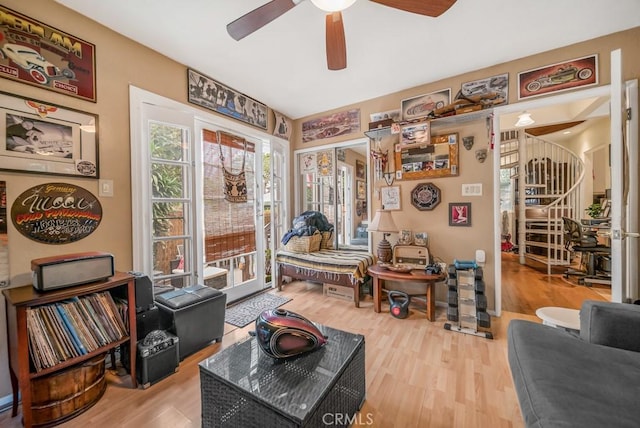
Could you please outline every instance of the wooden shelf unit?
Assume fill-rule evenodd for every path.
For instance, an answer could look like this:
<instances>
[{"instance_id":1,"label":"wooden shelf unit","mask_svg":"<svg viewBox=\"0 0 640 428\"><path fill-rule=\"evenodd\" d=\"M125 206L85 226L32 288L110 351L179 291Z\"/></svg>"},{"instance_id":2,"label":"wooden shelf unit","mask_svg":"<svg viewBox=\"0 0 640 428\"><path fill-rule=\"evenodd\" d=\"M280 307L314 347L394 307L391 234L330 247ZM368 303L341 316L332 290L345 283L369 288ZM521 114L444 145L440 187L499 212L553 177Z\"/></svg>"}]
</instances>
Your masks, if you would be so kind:
<instances>
[{"instance_id":1,"label":"wooden shelf unit","mask_svg":"<svg viewBox=\"0 0 640 428\"><path fill-rule=\"evenodd\" d=\"M31 406L32 402L31 379L47 375L83 362L128 342L131 379L132 387L137 389L136 370L136 342L135 283L134 276L126 273L116 272L114 276L106 280L77 286L43 292L38 291L30 285L2 290L6 301L7 335L9 358L9 369L12 386L13 400L12 417L17 416L18 404L18 391L21 392L22 403L23 425L27 428L32 426L32 417ZM36 372L30 370L29 335L27 329L27 308L53 303L76 297L110 290L125 285L127 289L129 337L111 343L84 355L67 360L53 367Z\"/></svg>"}]
</instances>

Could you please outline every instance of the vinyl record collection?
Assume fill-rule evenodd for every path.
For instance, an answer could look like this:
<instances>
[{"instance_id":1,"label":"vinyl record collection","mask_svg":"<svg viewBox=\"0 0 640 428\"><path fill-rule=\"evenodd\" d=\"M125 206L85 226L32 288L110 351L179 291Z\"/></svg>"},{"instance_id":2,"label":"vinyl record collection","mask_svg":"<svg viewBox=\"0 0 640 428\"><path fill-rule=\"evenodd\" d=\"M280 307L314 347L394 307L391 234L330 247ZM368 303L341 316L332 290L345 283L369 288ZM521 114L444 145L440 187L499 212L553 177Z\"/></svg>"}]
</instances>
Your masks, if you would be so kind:
<instances>
[{"instance_id":1,"label":"vinyl record collection","mask_svg":"<svg viewBox=\"0 0 640 428\"><path fill-rule=\"evenodd\" d=\"M31 357L35 370L39 371L56 365L69 359L90 353L108 344L128 337L128 329L124 322L121 314L126 312L126 302L120 302L116 303L109 292L102 292L73 298L57 303L27 308L27 330L29 334L29 344Z\"/></svg>"}]
</instances>

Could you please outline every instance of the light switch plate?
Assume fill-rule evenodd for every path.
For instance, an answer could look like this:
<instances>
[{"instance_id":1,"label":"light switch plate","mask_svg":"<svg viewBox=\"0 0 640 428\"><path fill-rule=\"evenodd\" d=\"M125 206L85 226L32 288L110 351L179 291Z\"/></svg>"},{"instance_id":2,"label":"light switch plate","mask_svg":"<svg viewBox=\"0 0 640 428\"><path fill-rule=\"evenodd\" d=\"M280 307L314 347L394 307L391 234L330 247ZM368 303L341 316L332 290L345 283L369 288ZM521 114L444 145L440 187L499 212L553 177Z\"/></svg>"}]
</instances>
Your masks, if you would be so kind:
<instances>
[{"instance_id":1,"label":"light switch plate","mask_svg":"<svg viewBox=\"0 0 640 428\"><path fill-rule=\"evenodd\" d=\"M114 196L113 187L113 180L104 179L100 179L99 182L99 196L104 197L112 197Z\"/></svg>"},{"instance_id":2,"label":"light switch plate","mask_svg":"<svg viewBox=\"0 0 640 428\"><path fill-rule=\"evenodd\" d=\"M473 184L462 184L462 196L482 196L482 183L475 183Z\"/></svg>"}]
</instances>

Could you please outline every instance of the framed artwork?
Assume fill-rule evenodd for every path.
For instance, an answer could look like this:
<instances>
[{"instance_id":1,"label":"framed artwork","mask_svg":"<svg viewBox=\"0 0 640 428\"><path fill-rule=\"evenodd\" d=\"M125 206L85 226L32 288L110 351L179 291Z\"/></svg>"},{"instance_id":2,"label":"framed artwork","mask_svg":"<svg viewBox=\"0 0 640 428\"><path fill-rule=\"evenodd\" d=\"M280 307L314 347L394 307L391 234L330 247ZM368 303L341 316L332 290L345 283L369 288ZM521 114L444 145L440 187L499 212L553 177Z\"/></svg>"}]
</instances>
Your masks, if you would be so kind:
<instances>
[{"instance_id":1,"label":"framed artwork","mask_svg":"<svg viewBox=\"0 0 640 428\"><path fill-rule=\"evenodd\" d=\"M5 93L0 93L0 131L3 135L4 142L0 144L0 169L23 172L99 178L98 157L98 115L87 113L32 99L24 98Z\"/></svg>"},{"instance_id":2,"label":"framed artwork","mask_svg":"<svg viewBox=\"0 0 640 428\"><path fill-rule=\"evenodd\" d=\"M381 201L382 209L387 211L400 210L401 208L400 190L400 186L390 186L388 187L383 187L380 189L381 195Z\"/></svg>"},{"instance_id":3,"label":"framed artwork","mask_svg":"<svg viewBox=\"0 0 640 428\"><path fill-rule=\"evenodd\" d=\"M95 45L0 5L0 13L2 24L0 28L0 76L6 78L96 103L96 70Z\"/></svg>"},{"instance_id":4,"label":"framed artwork","mask_svg":"<svg viewBox=\"0 0 640 428\"><path fill-rule=\"evenodd\" d=\"M495 106L508 103L508 99L509 77L508 73L502 74L472 81L463 83L461 86L460 92L456 95L456 99L467 97L479 98L486 101L490 106Z\"/></svg>"},{"instance_id":5,"label":"framed artwork","mask_svg":"<svg viewBox=\"0 0 640 428\"><path fill-rule=\"evenodd\" d=\"M208 109L265 130L267 129L267 106L243 94L220 83L209 77L188 68L188 102Z\"/></svg>"},{"instance_id":6,"label":"framed artwork","mask_svg":"<svg viewBox=\"0 0 640 428\"><path fill-rule=\"evenodd\" d=\"M430 134L431 132L430 121L425 121L418 123L412 123L405 125L401 127L400 140L400 144L406 145L413 144L430 144Z\"/></svg>"},{"instance_id":7,"label":"framed artwork","mask_svg":"<svg viewBox=\"0 0 640 428\"><path fill-rule=\"evenodd\" d=\"M356 160L355 162L356 166L356 178L365 180L366 175L366 167L364 162L360 160Z\"/></svg>"},{"instance_id":8,"label":"framed artwork","mask_svg":"<svg viewBox=\"0 0 640 428\"><path fill-rule=\"evenodd\" d=\"M279 113L274 111L275 119L275 124L274 128L273 135L284 139L289 141L291 135L292 129L292 123L290 119L283 115Z\"/></svg>"},{"instance_id":9,"label":"framed artwork","mask_svg":"<svg viewBox=\"0 0 640 428\"><path fill-rule=\"evenodd\" d=\"M395 153L396 179L401 180L412 180L439 177L457 176L459 173L459 139L458 132L430 137L432 138L430 144L422 144L404 145L399 143L395 145Z\"/></svg>"},{"instance_id":10,"label":"framed artwork","mask_svg":"<svg viewBox=\"0 0 640 428\"><path fill-rule=\"evenodd\" d=\"M441 192L439 188L432 183L420 183L411 192L411 202L414 207L421 211L433 210L441 201Z\"/></svg>"},{"instance_id":11,"label":"framed artwork","mask_svg":"<svg viewBox=\"0 0 640 428\"><path fill-rule=\"evenodd\" d=\"M518 99L522 99L534 97L554 92L564 91L598 84L598 56L595 54L589 56L578 58L525 71L518 73Z\"/></svg>"},{"instance_id":12,"label":"framed artwork","mask_svg":"<svg viewBox=\"0 0 640 428\"><path fill-rule=\"evenodd\" d=\"M327 151L318 152L316 156L317 166L316 170L319 176L325 176L325 177L333 175L334 168L333 155L333 150L325 150Z\"/></svg>"},{"instance_id":13,"label":"framed artwork","mask_svg":"<svg viewBox=\"0 0 640 428\"><path fill-rule=\"evenodd\" d=\"M400 231L399 235L398 244L403 245L410 245L412 242L412 234L411 230L408 230L404 229Z\"/></svg>"},{"instance_id":14,"label":"framed artwork","mask_svg":"<svg viewBox=\"0 0 640 428\"><path fill-rule=\"evenodd\" d=\"M375 122L387 119L391 119L395 122L399 122L401 119L401 112L398 108L394 110L392 110L370 114L370 122Z\"/></svg>"},{"instance_id":15,"label":"framed artwork","mask_svg":"<svg viewBox=\"0 0 640 428\"><path fill-rule=\"evenodd\" d=\"M449 226L471 226L471 203L449 203Z\"/></svg>"},{"instance_id":16,"label":"framed artwork","mask_svg":"<svg viewBox=\"0 0 640 428\"><path fill-rule=\"evenodd\" d=\"M317 166L316 153L304 153L300 155L300 170L302 174L313 173L317 172Z\"/></svg>"},{"instance_id":17,"label":"framed artwork","mask_svg":"<svg viewBox=\"0 0 640 428\"><path fill-rule=\"evenodd\" d=\"M335 113L329 115L307 121L302 123L302 142L304 143L320 139L324 139L344 135L355 133L360 133L361 128L360 119L360 109L354 109Z\"/></svg>"},{"instance_id":18,"label":"framed artwork","mask_svg":"<svg viewBox=\"0 0 640 428\"><path fill-rule=\"evenodd\" d=\"M417 232L415 233L414 234L414 245L421 246L428 246L428 234L424 232Z\"/></svg>"},{"instance_id":19,"label":"framed artwork","mask_svg":"<svg viewBox=\"0 0 640 428\"><path fill-rule=\"evenodd\" d=\"M402 119L406 121L429 116L432 111L450 104L451 100L451 88L434 92L428 94L420 95L416 97L405 99L401 101L401 107Z\"/></svg>"},{"instance_id":20,"label":"framed artwork","mask_svg":"<svg viewBox=\"0 0 640 428\"><path fill-rule=\"evenodd\" d=\"M361 200L365 200L366 198L366 183L365 181L357 180L356 183L357 186L356 191L356 199Z\"/></svg>"},{"instance_id":21,"label":"framed artwork","mask_svg":"<svg viewBox=\"0 0 640 428\"><path fill-rule=\"evenodd\" d=\"M7 190L6 181L0 179L0 217L3 221L0 221L0 288L9 286L10 273L9 270L9 251L7 227L6 219L8 218L7 213L6 200L7 202Z\"/></svg>"}]
</instances>

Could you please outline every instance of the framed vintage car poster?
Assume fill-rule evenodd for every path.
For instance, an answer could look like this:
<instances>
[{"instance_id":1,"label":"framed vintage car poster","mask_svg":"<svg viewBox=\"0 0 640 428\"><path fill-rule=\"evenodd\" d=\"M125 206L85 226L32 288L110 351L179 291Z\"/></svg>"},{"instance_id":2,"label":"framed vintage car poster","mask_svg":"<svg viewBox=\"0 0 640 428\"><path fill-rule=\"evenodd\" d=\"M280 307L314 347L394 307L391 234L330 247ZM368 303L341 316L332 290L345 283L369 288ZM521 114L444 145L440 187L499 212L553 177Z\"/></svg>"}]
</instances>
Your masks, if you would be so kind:
<instances>
[{"instance_id":1,"label":"framed vintage car poster","mask_svg":"<svg viewBox=\"0 0 640 428\"><path fill-rule=\"evenodd\" d=\"M429 116L434 110L443 107L451 103L451 88L446 89L402 100L401 103L401 110L402 120L407 121Z\"/></svg>"},{"instance_id":2,"label":"framed vintage car poster","mask_svg":"<svg viewBox=\"0 0 640 428\"><path fill-rule=\"evenodd\" d=\"M521 72L518 75L518 99L522 99L540 96L548 93L564 91L598 84L598 56L596 54L588 56L574 59L534 69Z\"/></svg>"},{"instance_id":3,"label":"framed vintage car poster","mask_svg":"<svg viewBox=\"0 0 640 428\"><path fill-rule=\"evenodd\" d=\"M96 84L95 45L78 38L70 34L33 19L0 5L0 67L0 76L9 79L58 92L67 95L96 102Z\"/></svg>"}]
</instances>

